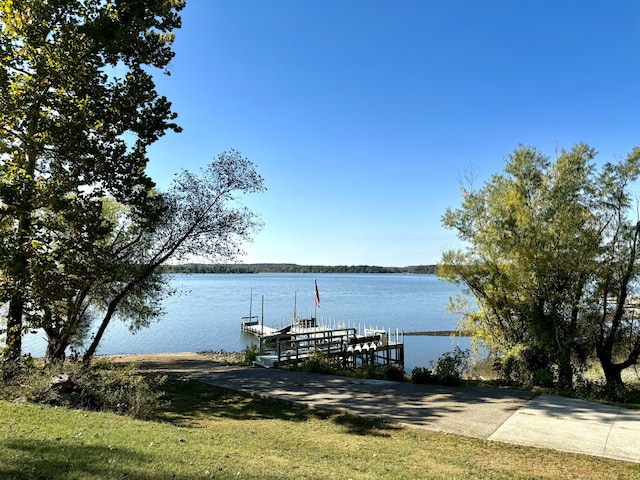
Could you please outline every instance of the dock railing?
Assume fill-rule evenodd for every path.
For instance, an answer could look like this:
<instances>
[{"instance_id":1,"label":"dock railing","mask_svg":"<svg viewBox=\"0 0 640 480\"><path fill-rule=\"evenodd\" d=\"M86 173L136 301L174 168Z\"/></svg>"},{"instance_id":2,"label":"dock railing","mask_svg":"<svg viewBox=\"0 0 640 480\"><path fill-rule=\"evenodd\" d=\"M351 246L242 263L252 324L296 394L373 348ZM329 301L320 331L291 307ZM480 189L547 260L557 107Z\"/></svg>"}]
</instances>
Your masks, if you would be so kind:
<instances>
[{"instance_id":1,"label":"dock railing","mask_svg":"<svg viewBox=\"0 0 640 480\"><path fill-rule=\"evenodd\" d=\"M323 355L331 362L343 368L354 368L360 365L404 365L404 345L395 338L390 341L388 332L370 332L374 334L359 337L355 328L343 328L330 330L317 327L300 331L293 330L268 337L261 337L261 351L265 353L262 357L269 366L275 366L297 364L317 354Z\"/></svg>"}]
</instances>

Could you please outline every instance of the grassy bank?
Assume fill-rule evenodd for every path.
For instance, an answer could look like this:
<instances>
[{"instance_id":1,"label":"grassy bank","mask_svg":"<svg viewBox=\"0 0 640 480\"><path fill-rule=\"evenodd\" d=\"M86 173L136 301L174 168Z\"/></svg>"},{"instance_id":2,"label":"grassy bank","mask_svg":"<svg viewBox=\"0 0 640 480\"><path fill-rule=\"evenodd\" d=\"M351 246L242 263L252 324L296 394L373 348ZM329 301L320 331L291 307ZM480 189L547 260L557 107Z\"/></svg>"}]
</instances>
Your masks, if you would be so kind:
<instances>
[{"instance_id":1,"label":"grassy bank","mask_svg":"<svg viewBox=\"0 0 640 480\"><path fill-rule=\"evenodd\" d=\"M36 405L0 402L0 414L5 428L0 429L0 478L41 479L93 479L114 478L165 479L243 478L248 479L370 479L461 478L522 479L545 478L631 479L640 477L640 466L611 460L508 445L414 429L332 413L306 409L277 401L257 399L190 381L173 380L163 386L165 404L155 421L141 421L118 415Z\"/></svg>"}]
</instances>

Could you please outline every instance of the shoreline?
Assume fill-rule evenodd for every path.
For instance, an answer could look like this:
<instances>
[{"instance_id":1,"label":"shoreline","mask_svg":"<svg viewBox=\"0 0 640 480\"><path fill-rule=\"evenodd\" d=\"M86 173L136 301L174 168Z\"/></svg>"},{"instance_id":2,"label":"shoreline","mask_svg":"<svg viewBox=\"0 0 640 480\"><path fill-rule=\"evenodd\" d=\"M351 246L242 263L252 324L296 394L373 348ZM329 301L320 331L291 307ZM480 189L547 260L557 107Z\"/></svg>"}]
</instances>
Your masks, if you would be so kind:
<instances>
[{"instance_id":1,"label":"shoreline","mask_svg":"<svg viewBox=\"0 0 640 480\"><path fill-rule=\"evenodd\" d=\"M227 352L223 350L219 351L183 352L164 352L141 354L117 354L97 355L93 360L104 359L117 363L127 363L136 362L143 363L151 361L155 362L192 361L197 361L208 360L216 363L225 364L238 364L244 361L245 353L237 352Z\"/></svg>"},{"instance_id":2,"label":"shoreline","mask_svg":"<svg viewBox=\"0 0 640 480\"><path fill-rule=\"evenodd\" d=\"M466 337L472 336L466 333L455 330L443 330L441 331L421 331L407 332L403 332L405 336L445 336Z\"/></svg>"}]
</instances>

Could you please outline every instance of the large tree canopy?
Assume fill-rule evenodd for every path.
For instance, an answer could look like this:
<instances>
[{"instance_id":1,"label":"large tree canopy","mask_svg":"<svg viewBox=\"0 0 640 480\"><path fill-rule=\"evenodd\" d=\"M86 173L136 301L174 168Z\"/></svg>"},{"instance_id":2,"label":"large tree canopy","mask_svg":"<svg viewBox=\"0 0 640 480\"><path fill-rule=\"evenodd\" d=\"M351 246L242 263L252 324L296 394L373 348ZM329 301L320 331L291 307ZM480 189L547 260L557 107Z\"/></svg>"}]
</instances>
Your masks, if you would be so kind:
<instances>
[{"instance_id":1,"label":"large tree canopy","mask_svg":"<svg viewBox=\"0 0 640 480\"><path fill-rule=\"evenodd\" d=\"M172 57L173 30L180 26L179 12L184 5L182 0L0 0L0 230L0 301L9 303L4 359L12 360L19 356L24 317L50 318L59 314L43 304L44 300L72 298L71 293L83 288L87 276L95 275L95 261L114 227L102 214L103 200L110 197L129 207L138 218L152 219L159 211L156 200L150 194L154 184L145 172L147 147L168 130L179 131L169 101L156 92L150 67L165 69ZM69 303L68 309L80 308Z\"/></svg>"},{"instance_id":2,"label":"large tree canopy","mask_svg":"<svg viewBox=\"0 0 640 480\"><path fill-rule=\"evenodd\" d=\"M239 195L263 191L263 178L257 173L253 164L236 150L222 153L199 174L185 171L177 175L170 191L155 194L161 215L156 216L156 222L142 221L130 208L110 199L103 200L103 215L115 227L94 249L95 274L79 273L72 288L65 289L66 297L49 296L40 300L46 314L30 318L28 323L30 327L43 329L49 338L45 361L50 362L63 359L68 346L75 346L79 352L90 334L92 340L84 353L84 362L88 364L99 345L107 326L115 319L127 322L130 329L134 331L147 326L161 313L161 299L172 292L168 289L168 276L162 274L159 267L170 260L206 259L210 261L231 260L242 253L241 243L249 239L262 225L254 213L239 204Z\"/></svg>"},{"instance_id":3,"label":"large tree canopy","mask_svg":"<svg viewBox=\"0 0 640 480\"><path fill-rule=\"evenodd\" d=\"M628 303L634 290L638 264L637 242L640 227L631 203L631 186L638 176L640 165L640 149L635 149L625 160L615 164L606 163L599 173L594 165L595 151L583 143L568 151L562 151L554 162L533 148L521 147L508 157L503 174L495 175L479 190L463 189L462 207L446 210L442 224L457 231L466 248L445 251L438 273L447 279L464 284L477 299L478 310L466 313L467 327L495 350L504 354L519 352L529 374L528 381L541 382L555 380L561 388L572 388L575 371L584 367L589 356L598 355L609 384L621 384L621 370L637 363L640 352L640 325Z\"/></svg>"}]
</instances>

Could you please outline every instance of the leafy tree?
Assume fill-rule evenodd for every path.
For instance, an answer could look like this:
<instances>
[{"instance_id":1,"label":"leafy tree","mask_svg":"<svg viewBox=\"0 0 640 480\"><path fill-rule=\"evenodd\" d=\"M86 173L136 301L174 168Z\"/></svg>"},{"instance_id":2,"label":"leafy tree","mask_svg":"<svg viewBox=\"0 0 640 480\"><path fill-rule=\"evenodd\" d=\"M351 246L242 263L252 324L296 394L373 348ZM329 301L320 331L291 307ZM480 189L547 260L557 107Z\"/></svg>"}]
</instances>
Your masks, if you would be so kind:
<instances>
[{"instance_id":1,"label":"leafy tree","mask_svg":"<svg viewBox=\"0 0 640 480\"><path fill-rule=\"evenodd\" d=\"M135 320L133 328L145 327L157 311L152 303L157 302L163 292L164 280L159 267L168 260L179 261L196 257L206 258L212 261L235 258L242 253L240 245L262 226L256 216L245 207L237 206L236 195L264 191L263 179L256 171L254 165L235 150L220 154L199 176L186 171L177 176L171 190L163 196L163 212L160 223L149 226L139 226L124 220L122 230L118 232L112 245L113 263L111 270L113 275L93 288L94 302L103 316L91 343L84 355L83 361L88 364L93 356L107 327L116 313Z\"/></svg>"},{"instance_id":2,"label":"leafy tree","mask_svg":"<svg viewBox=\"0 0 640 480\"><path fill-rule=\"evenodd\" d=\"M626 302L637 272L637 225L629 216L629 184L637 178L640 153L636 148L624 163L606 165L598 175L593 164L596 152L585 144L578 144L568 152L563 150L554 163L533 148L521 147L508 157L503 175L495 175L479 190L463 190L463 205L457 209L448 209L443 218L444 225L457 231L460 239L466 242L467 248L445 251L438 274L448 279L466 285L476 298L479 309L466 314L467 328L473 331L491 347L503 353L516 351L526 364L535 383L546 377L545 370L554 375L560 388L572 388L575 371L584 367L589 356L597 351L608 382L621 383L620 376L613 373L638 362L638 324L627 315ZM615 356L622 352L622 339L626 339L628 357L622 363L615 363Z\"/></svg>"},{"instance_id":3,"label":"leafy tree","mask_svg":"<svg viewBox=\"0 0 640 480\"><path fill-rule=\"evenodd\" d=\"M56 261L46 262L34 271L30 293L29 302L33 307L26 316L26 325L30 328L42 328L47 336L47 348L44 362L49 363L64 359L68 347L73 346L78 350L83 344L93 320L97 314L95 302L96 290L114 277L126 275L126 268L117 249L122 247L122 240L127 232L135 238L133 231L137 229L149 229L153 223L146 219L141 224L142 219L132 215L133 209L117 202L110 197L102 200L102 220L110 226L108 235L98 238L85 249L75 244L77 263L64 263L65 271L61 271ZM158 313L152 308L148 308L142 298L123 300L122 311L132 311L136 309L128 306L139 304L135 314L142 322ZM155 277L144 283L150 291L154 289L162 290L163 283ZM91 252L91 258L86 258L87 251ZM155 196L157 203L161 200ZM145 247L139 244L140 249Z\"/></svg>"},{"instance_id":4,"label":"leafy tree","mask_svg":"<svg viewBox=\"0 0 640 480\"><path fill-rule=\"evenodd\" d=\"M164 69L172 58L172 30L180 26L179 12L185 4L180 0L49 0L0 0L0 226L3 234L0 243L0 300L9 303L4 360L15 361L20 355L25 315L54 323L61 320L61 308L49 309L45 301L49 297L59 302L71 298L69 292L82 290L83 276L90 271L94 250L109 236L112 226L102 218L102 199L109 197L133 208L137 215L149 217L158 210L150 207L149 196L153 183L145 172L147 148L169 129L179 131L170 103L156 92L149 66ZM80 305L71 303L66 307L72 309Z\"/></svg>"},{"instance_id":5,"label":"leafy tree","mask_svg":"<svg viewBox=\"0 0 640 480\"><path fill-rule=\"evenodd\" d=\"M640 172L640 148L635 148L626 160L615 165L607 164L600 178L602 202L596 212L602 225L602 251L599 260L598 282L594 287L594 295L589 304L589 311L594 317L591 321L594 327L591 333L595 339L596 353L604 372L608 384L613 386L622 385L621 371L637 364L640 357L640 320L638 316L639 300L637 293L637 285L640 227L636 212L631 211L632 204L630 194L631 184L637 179Z\"/></svg>"}]
</instances>

